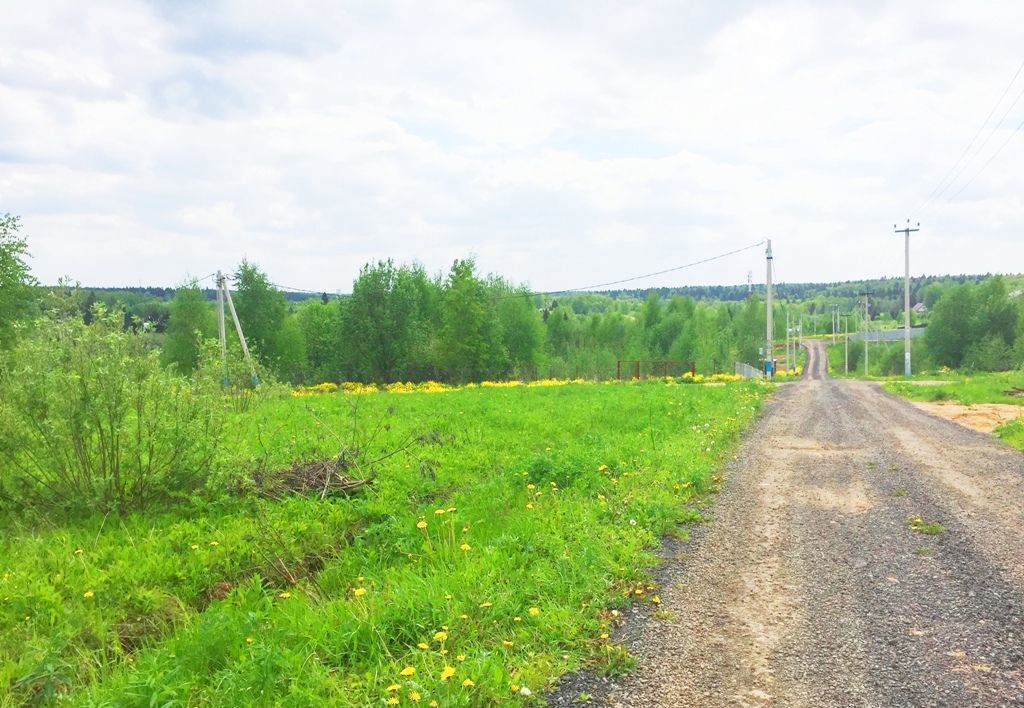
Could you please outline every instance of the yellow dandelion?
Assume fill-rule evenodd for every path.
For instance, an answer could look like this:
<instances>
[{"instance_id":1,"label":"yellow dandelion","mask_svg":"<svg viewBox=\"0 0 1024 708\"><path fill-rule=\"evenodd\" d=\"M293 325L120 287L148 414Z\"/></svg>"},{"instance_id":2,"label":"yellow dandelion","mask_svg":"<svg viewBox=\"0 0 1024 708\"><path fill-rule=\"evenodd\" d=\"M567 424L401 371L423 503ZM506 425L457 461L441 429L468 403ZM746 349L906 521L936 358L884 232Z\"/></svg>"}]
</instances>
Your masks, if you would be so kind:
<instances>
[{"instance_id":1,"label":"yellow dandelion","mask_svg":"<svg viewBox=\"0 0 1024 708\"><path fill-rule=\"evenodd\" d=\"M291 597L291 593L286 591L284 592L279 593L278 597L282 599L287 599Z\"/></svg>"},{"instance_id":2,"label":"yellow dandelion","mask_svg":"<svg viewBox=\"0 0 1024 708\"><path fill-rule=\"evenodd\" d=\"M435 510L435 515L444 515L446 512L446 510L440 508Z\"/></svg>"},{"instance_id":3,"label":"yellow dandelion","mask_svg":"<svg viewBox=\"0 0 1024 708\"><path fill-rule=\"evenodd\" d=\"M481 608L487 608L492 607L493 603L489 602L490 601L485 601L478 606Z\"/></svg>"},{"instance_id":4,"label":"yellow dandelion","mask_svg":"<svg viewBox=\"0 0 1024 708\"><path fill-rule=\"evenodd\" d=\"M407 677L416 674L416 669L411 666L407 666L399 672L401 676Z\"/></svg>"},{"instance_id":5,"label":"yellow dandelion","mask_svg":"<svg viewBox=\"0 0 1024 708\"><path fill-rule=\"evenodd\" d=\"M415 691L409 692L409 699L414 702L419 702L421 699L421 694Z\"/></svg>"},{"instance_id":6,"label":"yellow dandelion","mask_svg":"<svg viewBox=\"0 0 1024 708\"><path fill-rule=\"evenodd\" d=\"M445 600L449 600L449 601L453 599L453 596L450 594L446 593L444 596Z\"/></svg>"},{"instance_id":7,"label":"yellow dandelion","mask_svg":"<svg viewBox=\"0 0 1024 708\"><path fill-rule=\"evenodd\" d=\"M466 657L466 655L462 654L460 654L456 656L456 660L460 662L461 662L465 661Z\"/></svg>"},{"instance_id":8,"label":"yellow dandelion","mask_svg":"<svg viewBox=\"0 0 1024 708\"><path fill-rule=\"evenodd\" d=\"M82 555L84 554L84 550L80 548L78 549L76 549L74 553L76 555Z\"/></svg>"},{"instance_id":9,"label":"yellow dandelion","mask_svg":"<svg viewBox=\"0 0 1024 708\"><path fill-rule=\"evenodd\" d=\"M607 470L608 466L606 464L603 464L599 465L598 470L599 472L603 472Z\"/></svg>"},{"instance_id":10,"label":"yellow dandelion","mask_svg":"<svg viewBox=\"0 0 1024 708\"><path fill-rule=\"evenodd\" d=\"M600 635L600 639L606 640L609 638L609 634L607 633L603 633Z\"/></svg>"},{"instance_id":11,"label":"yellow dandelion","mask_svg":"<svg viewBox=\"0 0 1024 708\"><path fill-rule=\"evenodd\" d=\"M453 513L457 511L456 507L450 507L445 510L448 513Z\"/></svg>"},{"instance_id":12,"label":"yellow dandelion","mask_svg":"<svg viewBox=\"0 0 1024 708\"><path fill-rule=\"evenodd\" d=\"M218 546L220 545L218 541L214 540L212 541L210 541L209 545L212 546Z\"/></svg>"},{"instance_id":13,"label":"yellow dandelion","mask_svg":"<svg viewBox=\"0 0 1024 708\"><path fill-rule=\"evenodd\" d=\"M246 641L247 644L251 645L254 641L253 637L249 636L251 637L247 637L245 641Z\"/></svg>"},{"instance_id":14,"label":"yellow dandelion","mask_svg":"<svg viewBox=\"0 0 1024 708\"><path fill-rule=\"evenodd\" d=\"M511 683L510 688L513 693L518 693L521 687L517 684L512 684Z\"/></svg>"},{"instance_id":15,"label":"yellow dandelion","mask_svg":"<svg viewBox=\"0 0 1024 708\"><path fill-rule=\"evenodd\" d=\"M539 608L535 607L530 607L528 611L531 616L534 617L539 616L540 612Z\"/></svg>"},{"instance_id":16,"label":"yellow dandelion","mask_svg":"<svg viewBox=\"0 0 1024 708\"><path fill-rule=\"evenodd\" d=\"M460 549L465 552L468 552L471 548L470 544L464 543L460 545Z\"/></svg>"},{"instance_id":17,"label":"yellow dandelion","mask_svg":"<svg viewBox=\"0 0 1024 708\"><path fill-rule=\"evenodd\" d=\"M469 618L467 614L461 614L460 617L460 619L465 620Z\"/></svg>"},{"instance_id":18,"label":"yellow dandelion","mask_svg":"<svg viewBox=\"0 0 1024 708\"><path fill-rule=\"evenodd\" d=\"M94 592L90 590L84 592L83 595L84 598L93 598L94 596Z\"/></svg>"},{"instance_id":19,"label":"yellow dandelion","mask_svg":"<svg viewBox=\"0 0 1024 708\"><path fill-rule=\"evenodd\" d=\"M466 678L461 684L465 687L471 687L475 685L473 681L469 678Z\"/></svg>"},{"instance_id":20,"label":"yellow dandelion","mask_svg":"<svg viewBox=\"0 0 1024 708\"><path fill-rule=\"evenodd\" d=\"M398 691L401 687L398 683L394 683L390 685L385 689L389 692Z\"/></svg>"},{"instance_id":21,"label":"yellow dandelion","mask_svg":"<svg viewBox=\"0 0 1024 708\"><path fill-rule=\"evenodd\" d=\"M426 521L422 520L420 520L416 525L418 529L426 529L427 525Z\"/></svg>"},{"instance_id":22,"label":"yellow dandelion","mask_svg":"<svg viewBox=\"0 0 1024 708\"><path fill-rule=\"evenodd\" d=\"M439 654L442 656L446 656L449 652L449 650L443 648L439 650Z\"/></svg>"},{"instance_id":23,"label":"yellow dandelion","mask_svg":"<svg viewBox=\"0 0 1024 708\"><path fill-rule=\"evenodd\" d=\"M431 700L430 704L428 705L432 708L438 708L439 704L436 700Z\"/></svg>"},{"instance_id":24,"label":"yellow dandelion","mask_svg":"<svg viewBox=\"0 0 1024 708\"><path fill-rule=\"evenodd\" d=\"M529 503L525 505L527 509L533 509L534 507L533 503Z\"/></svg>"},{"instance_id":25,"label":"yellow dandelion","mask_svg":"<svg viewBox=\"0 0 1024 708\"><path fill-rule=\"evenodd\" d=\"M449 635L444 631L437 631L433 637L434 641L441 642L445 641Z\"/></svg>"},{"instance_id":26,"label":"yellow dandelion","mask_svg":"<svg viewBox=\"0 0 1024 708\"><path fill-rule=\"evenodd\" d=\"M421 642L417 644L417 647L422 650L426 650L430 648L428 644L424 642Z\"/></svg>"},{"instance_id":27,"label":"yellow dandelion","mask_svg":"<svg viewBox=\"0 0 1024 708\"><path fill-rule=\"evenodd\" d=\"M442 670L440 674L440 678L442 681L446 681L456 673L456 668L449 666L445 666Z\"/></svg>"},{"instance_id":28,"label":"yellow dandelion","mask_svg":"<svg viewBox=\"0 0 1024 708\"><path fill-rule=\"evenodd\" d=\"M522 620L521 616L516 616L513 618L514 622L521 622Z\"/></svg>"},{"instance_id":29,"label":"yellow dandelion","mask_svg":"<svg viewBox=\"0 0 1024 708\"><path fill-rule=\"evenodd\" d=\"M661 602L660 598L657 594L652 597L652 602L655 604L660 604Z\"/></svg>"},{"instance_id":30,"label":"yellow dandelion","mask_svg":"<svg viewBox=\"0 0 1024 708\"><path fill-rule=\"evenodd\" d=\"M364 576L358 576L357 578L357 582L363 582L364 580Z\"/></svg>"},{"instance_id":31,"label":"yellow dandelion","mask_svg":"<svg viewBox=\"0 0 1024 708\"><path fill-rule=\"evenodd\" d=\"M509 648L513 647L514 643L513 641L507 640L503 640L502 644L507 648Z\"/></svg>"},{"instance_id":32,"label":"yellow dandelion","mask_svg":"<svg viewBox=\"0 0 1024 708\"><path fill-rule=\"evenodd\" d=\"M199 547L199 545L197 544L191 544L190 548L193 550L197 550Z\"/></svg>"},{"instance_id":33,"label":"yellow dandelion","mask_svg":"<svg viewBox=\"0 0 1024 708\"><path fill-rule=\"evenodd\" d=\"M535 485L531 483L527 485L527 488L528 490L532 490L536 489Z\"/></svg>"},{"instance_id":34,"label":"yellow dandelion","mask_svg":"<svg viewBox=\"0 0 1024 708\"><path fill-rule=\"evenodd\" d=\"M397 697L391 696L393 697L388 698L387 703L389 705L399 705L400 701Z\"/></svg>"},{"instance_id":35,"label":"yellow dandelion","mask_svg":"<svg viewBox=\"0 0 1024 708\"><path fill-rule=\"evenodd\" d=\"M361 587L357 588L356 587L353 591L354 596L359 597L360 597L366 594L366 589Z\"/></svg>"}]
</instances>

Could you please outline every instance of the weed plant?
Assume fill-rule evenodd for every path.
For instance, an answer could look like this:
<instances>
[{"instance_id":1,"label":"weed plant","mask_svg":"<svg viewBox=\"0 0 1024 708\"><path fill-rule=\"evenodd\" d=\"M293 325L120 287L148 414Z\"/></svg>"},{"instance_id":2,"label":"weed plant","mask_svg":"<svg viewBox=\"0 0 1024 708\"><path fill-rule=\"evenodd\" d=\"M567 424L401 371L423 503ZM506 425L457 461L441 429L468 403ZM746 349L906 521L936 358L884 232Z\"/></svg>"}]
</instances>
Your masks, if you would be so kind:
<instances>
[{"instance_id":1,"label":"weed plant","mask_svg":"<svg viewBox=\"0 0 1024 708\"><path fill-rule=\"evenodd\" d=\"M370 426L394 409L380 444L397 449L412 435L424 443L381 461L373 484L348 497L288 496L275 500L255 496L250 474L335 455L353 420L351 393L267 400L225 421L234 434L221 445L207 484L250 493L121 517L108 514L68 523L3 517L0 522L0 704L65 702L71 705L482 705L530 703L559 675L587 664L610 676L630 668L631 658L608 639L614 610L635 601L654 602L647 575L659 539L698 517L691 507L716 482L711 479L759 408L766 388L746 381L717 387L670 385L658 382L501 388L361 396L357 415Z\"/></svg>"}]
</instances>

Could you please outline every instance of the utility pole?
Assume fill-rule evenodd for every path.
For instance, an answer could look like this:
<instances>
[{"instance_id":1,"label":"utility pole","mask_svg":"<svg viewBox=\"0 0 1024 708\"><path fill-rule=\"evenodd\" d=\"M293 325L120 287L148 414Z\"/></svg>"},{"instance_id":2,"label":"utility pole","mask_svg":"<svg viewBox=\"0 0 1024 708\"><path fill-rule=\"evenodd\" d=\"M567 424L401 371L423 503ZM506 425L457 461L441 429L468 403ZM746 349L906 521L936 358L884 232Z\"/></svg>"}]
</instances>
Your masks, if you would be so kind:
<instances>
[{"instance_id":1,"label":"utility pole","mask_svg":"<svg viewBox=\"0 0 1024 708\"><path fill-rule=\"evenodd\" d=\"M905 229L900 229L894 224L894 229L895 233L903 233L905 236L905 272L904 295L904 311L905 315L904 320L904 340L905 350L904 355L905 367L905 377L911 377L911 344L910 321L910 299L909 234L920 230L920 225L918 221L917 228L911 228L909 217Z\"/></svg>"},{"instance_id":2,"label":"utility pole","mask_svg":"<svg viewBox=\"0 0 1024 708\"><path fill-rule=\"evenodd\" d=\"M251 355L227 285L225 277L218 271L216 276L217 286L218 329L223 366L223 376L222 383L226 388L230 383L227 355L225 323L225 301L228 306L244 356L250 368L251 378L254 388L260 384Z\"/></svg>"},{"instance_id":3,"label":"utility pole","mask_svg":"<svg viewBox=\"0 0 1024 708\"><path fill-rule=\"evenodd\" d=\"M224 278L219 269L216 274L216 296L219 340L223 368L222 383L224 387L228 386L230 381L228 369L227 358L226 338L223 294L224 288Z\"/></svg>"},{"instance_id":4,"label":"utility pole","mask_svg":"<svg viewBox=\"0 0 1024 708\"><path fill-rule=\"evenodd\" d=\"M767 378L772 378L774 363L773 356L773 304L772 281L772 258L771 239L767 239L766 258L766 338L767 340L765 373Z\"/></svg>"},{"instance_id":5,"label":"utility pole","mask_svg":"<svg viewBox=\"0 0 1024 708\"><path fill-rule=\"evenodd\" d=\"M864 365L865 376L868 376L869 372L868 357L869 350L868 341L868 333L870 326L869 303L869 296L873 293L866 291L860 294L864 296L864 325L863 329L864 343Z\"/></svg>"},{"instance_id":6,"label":"utility pole","mask_svg":"<svg viewBox=\"0 0 1024 708\"><path fill-rule=\"evenodd\" d=\"M748 270L748 295L752 293L753 288L752 284L753 272L752 270Z\"/></svg>"},{"instance_id":7,"label":"utility pole","mask_svg":"<svg viewBox=\"0 0 1024 708\"><path fill-rule=\"evenodd\" d=\"M849 341L848 320L848 316L843 316L844 324L844 331L845 335L844 340L844 374L849 375Z\"/></svg>"},{"instance_id":8,"label":"utility pole","mask_svg":"<svg viewBox=\"0 0 1024 708\"><path fill-rule=\"evenodd\" d=\"M787 306L786 311L786 329L785 352L785 362L786 372L788 373L790 366L790 336L791 332L790 321L791 321L789 308Z\"/></svg>"},{"instance_id":9,"label":"utility pole","mask_svg":"<svg viewBox=\"0 0 1024 708\"><path fill-rule=\"evenodd\" d=\"M839 304L832 304L832 333L833 345L837 344L837 332L839 316L838 310Z\"/></svg>"}]
</instances>

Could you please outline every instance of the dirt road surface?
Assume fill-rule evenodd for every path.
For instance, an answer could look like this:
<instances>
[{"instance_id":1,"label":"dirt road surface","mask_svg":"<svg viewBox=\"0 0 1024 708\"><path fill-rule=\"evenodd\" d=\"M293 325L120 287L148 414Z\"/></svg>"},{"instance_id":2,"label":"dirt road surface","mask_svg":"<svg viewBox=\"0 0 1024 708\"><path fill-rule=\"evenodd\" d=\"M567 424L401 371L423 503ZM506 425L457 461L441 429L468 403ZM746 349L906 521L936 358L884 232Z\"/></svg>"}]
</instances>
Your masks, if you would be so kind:
<instances>
[{"instance_id":1,"label":"dirt road surface","mask_svg":"<svg viewBox=\"0 0 1024 708\"><path fill-rule=\"evenodd\" d=\"M712 521L679 547L659 571L663 611L627 626L622 640L639 661L636 670L616 682L571 680L551 697L553 705L572 705L587 691L597 705L640 706L1024 706L1024 455L987 436L932 416L866 382L828 380L822 348L812 342L804 380L780 388L725 475L725 485L713 506ZM940 533L923 534L913 519L942 525Z\"/></svg>"}]
</instances>

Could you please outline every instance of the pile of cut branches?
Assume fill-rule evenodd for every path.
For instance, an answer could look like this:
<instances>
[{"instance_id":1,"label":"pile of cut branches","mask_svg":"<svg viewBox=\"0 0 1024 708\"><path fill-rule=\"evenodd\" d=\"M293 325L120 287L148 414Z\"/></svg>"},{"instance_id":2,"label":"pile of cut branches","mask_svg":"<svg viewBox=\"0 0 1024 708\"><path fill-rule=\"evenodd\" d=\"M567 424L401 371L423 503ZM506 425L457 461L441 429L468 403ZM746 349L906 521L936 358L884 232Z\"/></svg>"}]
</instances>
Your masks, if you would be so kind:
<instances>
[{"instance_id":1,"label":"pile of cut branches","mask_svg":"<svg viewBox=\"0 0 1024 708\"><path fill-rule=\"evenodd\" d=\"M321 499L329 497L348 496L373 483L376 475L372 474L364 478L352 476L347 472L355 465L349 462L346 455L343 453L334 459L296 462L288 469L273 475L273 482L263 490L268 497L279 498L290 493L305 496L315 495Z\"/></svg>"}]
</instances>

